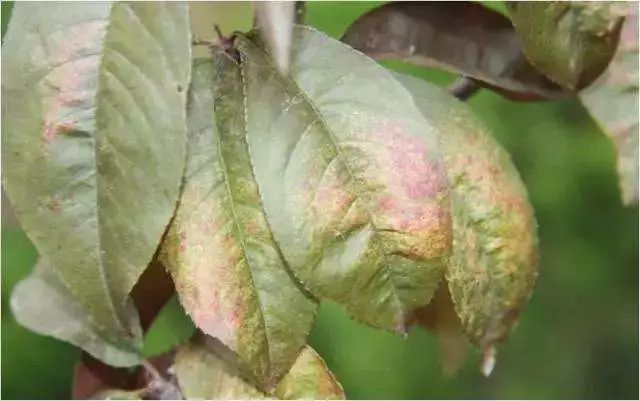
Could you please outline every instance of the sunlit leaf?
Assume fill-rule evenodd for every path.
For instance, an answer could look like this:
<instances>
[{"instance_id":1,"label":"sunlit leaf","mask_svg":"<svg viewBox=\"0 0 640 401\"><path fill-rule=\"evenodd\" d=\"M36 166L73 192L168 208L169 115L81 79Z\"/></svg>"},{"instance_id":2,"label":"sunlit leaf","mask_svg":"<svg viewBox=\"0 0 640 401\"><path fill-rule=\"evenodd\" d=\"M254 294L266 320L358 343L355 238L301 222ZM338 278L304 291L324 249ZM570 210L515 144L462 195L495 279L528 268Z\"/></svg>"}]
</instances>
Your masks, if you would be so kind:
<instances>
[{"instance_id":1,"label":"sunlit leaf","mask_svg":"<svg viewBox=\"0 0 640 401\"><path fill-rule=\"evenodd\" d=\"M127 341L131 328L127 327L130 317L125 305L128 294L151 259L175 207L184 165L185 141L185 105L190 65L190 40L187 7L184 3L109 3L91 2L69 3L37 3L21 2L16 4L2 49L3 95L2 146L4 186L22 226L41 254L51 263L61 280L97 327L114 341Z\"/></svg>"},{"instance_id":2,"label":"sunlit leaf","mask_svg":"<svg viewBox=\"0 0 640 401\"><path fill-rule=\"evenodd\" d=\"M163 258L174 279L181 302L198 327L207 334L217 338L234 351L266 388L272 388L289 368L304 345L315 316L316 303L304 294L292 278L273 239L266 220L250 163L245 136L242 83L238 64L222 53L215 61L199 61L194 68L188 111L189 128L187 169L180 205L163 246Z\"/></svg>"},{"instance_id":3,"label":"sunlit leaf","mask_svg":"<svg viewBox=\"0 0 640 401\"><path fill-rule=\"evenodd\" d=\"M274 398L281 399L344 399L344 393L340 384L326 366L324 362L314 350L307 346L302 351L289 372L283 378L277 386L272 394L266 394L258 390L250 381L243 378L233 359L220 344L206 339L180 347L176 354L173 369L184 396L188 399L266 399Z\"/></svg>"},{"instance_id":4,"label":"sunlit leaf","mask_svg":"<svg viewBox=\"0 0 640 401\"><path fill-rule=\"evenodd\" d=\"M561 88L535 69L524 56L521 42L508 18L475 2L460 1L456 2L392 2L381 6L363 15L350 26L340 40L376 59L395 59L427 67L441 68L473 78L509 97L524 100L560 97L564 95Z\"/></svg>"},{"instance_id":5,"label":"sunlit leaf","mask_svg":"<svg viewBox=\"0 0 640 401\"><path fill-rule=\"evenodd\" d=\"M70 343L83 349L95 357L112 366L131 366L139 363L140 359L135 349L140 347L141 337L141 330L136 320L131 322L131 327L135 329L134 336L136 343L132 344L130 349L123 348L122 344L114 343L106 336L92 325L86 313L77 301L60 281L50 266L44 259L40 259L31 275L17 284L11 298L11 309L16 319L20 324L37 333L50 336ZM133 305L128 305L132 316L136 316Z\"/></svg>"},{"instance_id":6,"label":"sunlit leaf","mask_svg":"<svg viewBox=\"0 0 640 401\"><path fill-rule=\"evenodd\" d=\"M596 82L580 94L580 99L594 118L601 126L604 132L612 139L618 154L618 170L623 201L627 204L638 203L638 184L639 180L638 167L638 150L639 146L638 135L639 126L638 117L639 102L638 93L638 24L637 3L629 3L630 12L625 21L622 31L619 46L615 55L608 68Z\"/></svg>"},{"instance_id":7,"label":"sunlit leaf","mask_svg":"<svg viewBox=\"0 0 640 401\"><path fill-rule=\"evenodd\" d=\"M614 54L617 45L623 17L624 2L569 2L525 1L523 2L508 2L507 5L511 19L521 39L525 53L532 64L555 82L571 90L583 88L592 82L604 71Z\"/></svg>"},{"instance_id":8,"label":"sunlit leaf","mask_svg":"<svg viewBox=\"0 0 640 401\"><path fill-rule=\"evenodd\" d=\"M416 78L397 75L413 94L416 103L438 132L442 150L445 155L449 178L453 189L453 210L454 232L453 254L448 263L446 275L452 299L466 334L472 342L492 356L495 344L505 339L529 297L537 275L537 243L536 224L532 208L528 201L526 190L509 156L493 138L485 126L466 105L434 86Z\"/></svg>"},{"instance_id":9,"label":"sunlit leaf","mask_svg":"<svg viewBox=\"0 0 640 401\"><path fill-rule=\"evenodd\" d=\"M372 60L343 44L307 27L295 26L290 71L285 77L278 73L273 59L254 37L238 36L235 41L241 57L248 148L269 224L284 256L297 278L318 298L333 300L345 306L351 317L374 326L404 333L410 312L429 301L443 272L443 258L449 254L451 243L449 194L444 166L439 154L436 132L416 108L410 95L387 71Z\"/></svg>"}]
</instances>

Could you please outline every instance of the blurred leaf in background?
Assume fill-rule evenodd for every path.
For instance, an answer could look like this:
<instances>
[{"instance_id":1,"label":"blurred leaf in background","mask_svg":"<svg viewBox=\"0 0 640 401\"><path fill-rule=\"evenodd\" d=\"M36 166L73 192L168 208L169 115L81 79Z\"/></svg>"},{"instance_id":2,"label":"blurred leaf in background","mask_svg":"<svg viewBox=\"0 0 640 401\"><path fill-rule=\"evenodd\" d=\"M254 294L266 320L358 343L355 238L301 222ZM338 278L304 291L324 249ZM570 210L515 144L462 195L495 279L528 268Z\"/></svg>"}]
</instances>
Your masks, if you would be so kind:
<instances>
[{"instance_id":1,"label":"blurred leaf in background","mask_svg":"<svg viewBox=\"0 0 640 401\"><path fill-rule=\"evenodd\" d=\"M540 275L531 301L522 314L520 324L499 352L497 366L492 376L485 380L478 371L480 355L474 352L457 376L448 379L441 373L438 360L437 337L421 328L413 328L406 339L355 323L336 304L322 304L310 341L343 385L348 399L455 398L638 398L638 207L623 207L618 192L614 148L576 99L544 103L514 103L488 91L481 91L468 102L493 131L497 139L509 152L527 187L538 219L541 251ZM78 351L62 342L36 335L17 325L6 306L11 287L32 269L36 259L35 249L17 226L6 225L3 217L2 241L2 398L69 398L73 365L79 355ZM382 2L309 2L307 6L306 22L338 39L356 18ZM451 83L455 77L445 72L424 69L397 62L384 62L387 67L443 85ZM239 9L230 11L245 28L251 24L251 7L246 3L235 3ZM10 4L2 2L2 27L4 32ZM155 340L148 336L145 350L154 353ZM504 13L503 3L490 3L491 7ZM229 24L222 29L227 34L238 26Z\"/></svg>"}]
</instances>

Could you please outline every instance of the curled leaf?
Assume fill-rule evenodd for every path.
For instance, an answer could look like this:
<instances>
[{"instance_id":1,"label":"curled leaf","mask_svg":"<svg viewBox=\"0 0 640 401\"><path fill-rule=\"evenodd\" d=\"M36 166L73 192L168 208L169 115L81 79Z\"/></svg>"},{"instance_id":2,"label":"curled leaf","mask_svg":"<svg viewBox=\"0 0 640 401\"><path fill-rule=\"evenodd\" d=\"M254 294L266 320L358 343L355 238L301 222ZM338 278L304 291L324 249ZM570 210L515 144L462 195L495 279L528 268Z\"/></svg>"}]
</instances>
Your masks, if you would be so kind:
<instances>
[{"instance_id":1,"label":"curled leaf","mask_svg":"<svg viewBox=\"0 0 640 401\"><path fill-rule=\"evenodd\" d=\"M580 89L590 84L605 70L615 52L623 19L624 2L594 2L524 1L507 3L509 14L517 32L521 39L525 53L533 65L555 82L570 90Z\"/></svg>"},{"instance_id":2,"label":"curled leaf","mask_svg":"<svg viewBox=\"0 0 640 401\"><path fill-rule=\"evenodd\" d=\"M127 299L132 288L151 260L175 208L184 166L186 89L190 70L190 40L187 5L182 3L89 2L79 3L25 3L16 3L2 50L3 93L2 144L4 187L24 230L93 323L112 340L126 343L132 334Z\"/></svg>"},{"instance_id":3,"label":"curled leaf","mask_svg":"<svg viewBox=\"0 0 640 401\"><path fill-rule=\"evenodd\" d=\"M250 368L263 387L272 388L293 363L298 353L305 343L315 316L316 303L307 297L292 278L269 229L251 167L245 137L243 90L239 66L225 54L219 54L213 61L198 61L194 66L188 109L188 157L181 202L163 245L162 257L174 280L181 302L197 326L207 334L217 338L239 355L241 362Z\"/></svg>"},{"instance_id":4,"label":"curled leaf","mask_svg":"<svg viewBox=\"0 0 640 401\"><path fill-rule=\"evenodd\" d=\"M295 26L293 39L291 66L288 76L277 74L274 60L255 37L238 36L236 42L241 61L249 153L269 224L284 256L295 275L314 296L339 302L356 319L377 327L404 332L411 312L426 303L435 290L443 271L443 259L450 253L451 237L448 185L434 130L416 108L410 95L385 69L360 53L308 27Z\"/></svg>"},{"instance_id":5,"label":"curled leaf","mask_svg":"<svg viewBox=\"0 0 640 401\"><path fill-rule=\"evenodd\" d=\"M580 94L580 99L591 115L601 126L603 130L612 140L618 153L618 160L617 164L623 201L627 204L633 204L638 202L638 184L639 180L638 167L639 162L638 153L639 146L638 135L639 128L638 115L639 104L638 89L638 16L636 4L631 2L622 30L619 45L615 55L608 68L596 82Z\"/></svg>"},{"instance_id":6,"label":"curled leaf","mask_svg":"<svg viewBox=\"0 0 640 401\"><path fill-rule=\"evenodd\" d=\"M65 286L60 281L51 267L42 257L31 274L16 285L11 298L11 309L18 323L37 333L50 336L70 343L83 349L96 358L112 366L132 366L140 363L140 358L137 350L141 349L142 334L133 305L129 305L132 320L130 324L135 330L133 340L128 344L124 345L119 342L114 342L92 324L86 312Z\"/></svg>"},{"instance_id":7,"label":"curled leaf","mask_svg":"<svg viewBox=\"0 0 640 401\"><path fill-rule=\"evenodd\" d=\"M417 104L425 115L438 129L441 148L444 153L450 181L453 188L453 211L454 233L453 253L447 266L446 277L453 302L467 337L483 350L489 350L497 343L504 340L529 297L537 276L537 245L536 224L532 208L528 202L526 190L509 156L492 137L482 122L474 116L467 106L436 87L416 78L397 75L412 93Z\"/></svg>"},{"instance_id":8,"label":"curled leaf","mask_svg":"<svg viewBox=\"0 0 640 401\"><path fill-rule=\"evenodd\" d=\"M524 55L521 42L508 18L476 2L459 1L455 2L392 2L381 6L363 15L350 26L340 40L376 59L396 59L427 67L441 68L470 77L508 97L523 100L561 97L565 95L561 88L535 69Z\"/></svg>"}]
</instances>

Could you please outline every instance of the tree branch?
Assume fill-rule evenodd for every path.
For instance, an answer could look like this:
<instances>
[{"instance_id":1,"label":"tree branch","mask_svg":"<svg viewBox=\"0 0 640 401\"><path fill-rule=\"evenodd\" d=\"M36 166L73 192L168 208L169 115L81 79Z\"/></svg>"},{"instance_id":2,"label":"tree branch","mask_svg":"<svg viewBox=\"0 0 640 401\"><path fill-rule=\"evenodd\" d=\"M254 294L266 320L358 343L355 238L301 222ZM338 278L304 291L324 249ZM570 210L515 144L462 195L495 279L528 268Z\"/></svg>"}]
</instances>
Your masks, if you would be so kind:
<instances>
[{"instance_id":1,"label":"tree branch","mask_svg":"<svg viewBox=\"0 0 640 401\"><path fill-rule=\"evenodd\" d=\"M481 88L479 84L474 80L465 76L462 76L459 78L447 88L448 92L460 100L465 101L477 92Z\"/></svg>"}]
</instances>

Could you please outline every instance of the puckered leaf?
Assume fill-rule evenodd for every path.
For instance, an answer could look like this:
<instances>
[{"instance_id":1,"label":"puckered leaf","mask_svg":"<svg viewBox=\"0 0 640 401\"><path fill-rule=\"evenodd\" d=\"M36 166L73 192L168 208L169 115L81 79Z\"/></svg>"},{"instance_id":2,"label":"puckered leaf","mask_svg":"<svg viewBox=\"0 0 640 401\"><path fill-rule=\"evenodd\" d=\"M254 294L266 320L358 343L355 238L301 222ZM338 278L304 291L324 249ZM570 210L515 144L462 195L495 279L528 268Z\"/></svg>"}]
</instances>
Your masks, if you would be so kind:
<instances>
[{"instance_id":1,"label":"puckered leaf","mask_svg":"<svg viewBox=\"0 0 640 401\"><path fill-rule=\"evenodd\" d=\"M304 348L290 370L282 379L272 394L266 394L257 389L253 384L243 378L233 359L224 353L228 352L218 343L205 340L192 343L179 348L175 357L173 368L183 395L188 399L268 399L274 397L278 399L344 399L344 393L340 384L334 377L318 354L308 346Z\"/></svg>"},{"instance_id":2,"label":"puckered leaf","mask_svg":"<svg viewBox=\"0 0 640 401\"><path fill-rule=\"evenodd\" d=\"M565 2L525 1L523 2L508 2L507 5L511 19L522 41L524 50L531 63L555 82L571 90L583 88L595 80L605 69L615 53L624 13L622 3L606 2Z\"/></svg>"},{"instance_id":3,"label":"puckered leaf","mask_svg":"<svg viewBox=\"0 0 640 401\"><path fill-rule=\"evenodd\" d=\"M411 311L427 302L434 292L443 269L443 259L450 252L451 234L448 186L434 130L416 108L410 95L387 71L372 60L337 41L307 27L295 26L290 69L287 77L278 74L273 60L255 38L240 36L235 41L240 54L246 107L247 139L254 171L270 226L284 256L296 276L315 296L340 302L354 318L377 327L403 332Z\"/></svg>"},{"instance_id":4,"label":"puckered leaf","mask_svg":"<svg viewBox=\"0 0 640 401\"><path fill-rule=\"evenodd\" d=\"M638 203L638 150L639 146L638 135L639 126L638 117L639 100L638 93L638 16L636 3L628 3L629 13L625 20L622 30L619 45L616 53L608 68L596 82L580 94L581 101L597 122L601 125L604 132L612 139L618 154L618 170L623 201L627 204Z\"/></svg>"},{"instance_id":5,"label":"puckered leaf","mask_svg":"<svg viewBox=\"0 0 640 401\"><path fill-rule=\"evenodd\" d=\"M130 324L134 331L136 342L129 349L125 348L120 344L114 343L107 337L93 326L87 314L78 302L60 281L51 267L44 259L40 259L31 275L17 284L13 292L11 300L11 309L16 319L20 324L37 333L50 336L70 343L83 349L95 357L112 366L131 366L140 363L140 358L135 349L140 347L141 337L141 330L136 318ZM129 307L131 316L136 316L132 303Z\"/></svg>"},{"instance_id":6,"label":"puckered leaf","mask_svg":"<svg viewBox=\"0 0 640 401\"><path fill-rule=\"evenodd\" d=\"M383 5L363 15L350 26L341 40L375 59L396 59L423 66L441 68L471 77L498 91L508 97L523 100L560 97L564 95L561 88L535 69L524 55L521 42L508 18L479 4L472 2L394 2Z\"/></svg>"},{"instance_id":7,"label":"puckered leaf","mask_svg":"<svg viewBox=\"0 0 640 401\"><path fill-rule=\"evenodd\" d=\"M414 77L398 76L413 94L417 104L425 115L438 129L440 144L445 156L449 179L453 188L453 211L454 233L453 254L448 263L446 275L452 299L465 332L471 341L491 354L493 345L505 338L529 297L537 275L537 245L536 224L533 211L528 201L526 190L509 156L492 137L485 126L465 105L436 87Z\"/></svg>"},{"instance_id":8,"label":"puckered leaf","mask_svg":"<svg viewBox=\"0 0 640 401\"><path fill-rule=\"evenodd\" d=\"M242 83L238 64L222 53L214 62L206 61L195 64L188 108L189 121L187 169L180 205L163 246L163 258L174 279L181 302L198 327L206 333L219 339L238 354L242 362L251 368L262 385L271 389L290 367L306 340L315 316L316 303L305 295L291 276L268 227L252 171L245 138L244 109Z\"/></svg>"},{"instance_id":9,"label":"puckered leaf","mask_svg":"<svg viewBox=\"0 0 640 401\"><path fill-rule=\"evenodd\" d=\"M86 3L17 3L2 49L3 92L2 151L5 188L23 228L97 327L113 339L122 340L130 336L125 298L151 259L175 207L184 166L186 90L190 68L190 41L187 6L181 3Z\"/></svg>"}]
</instances>

